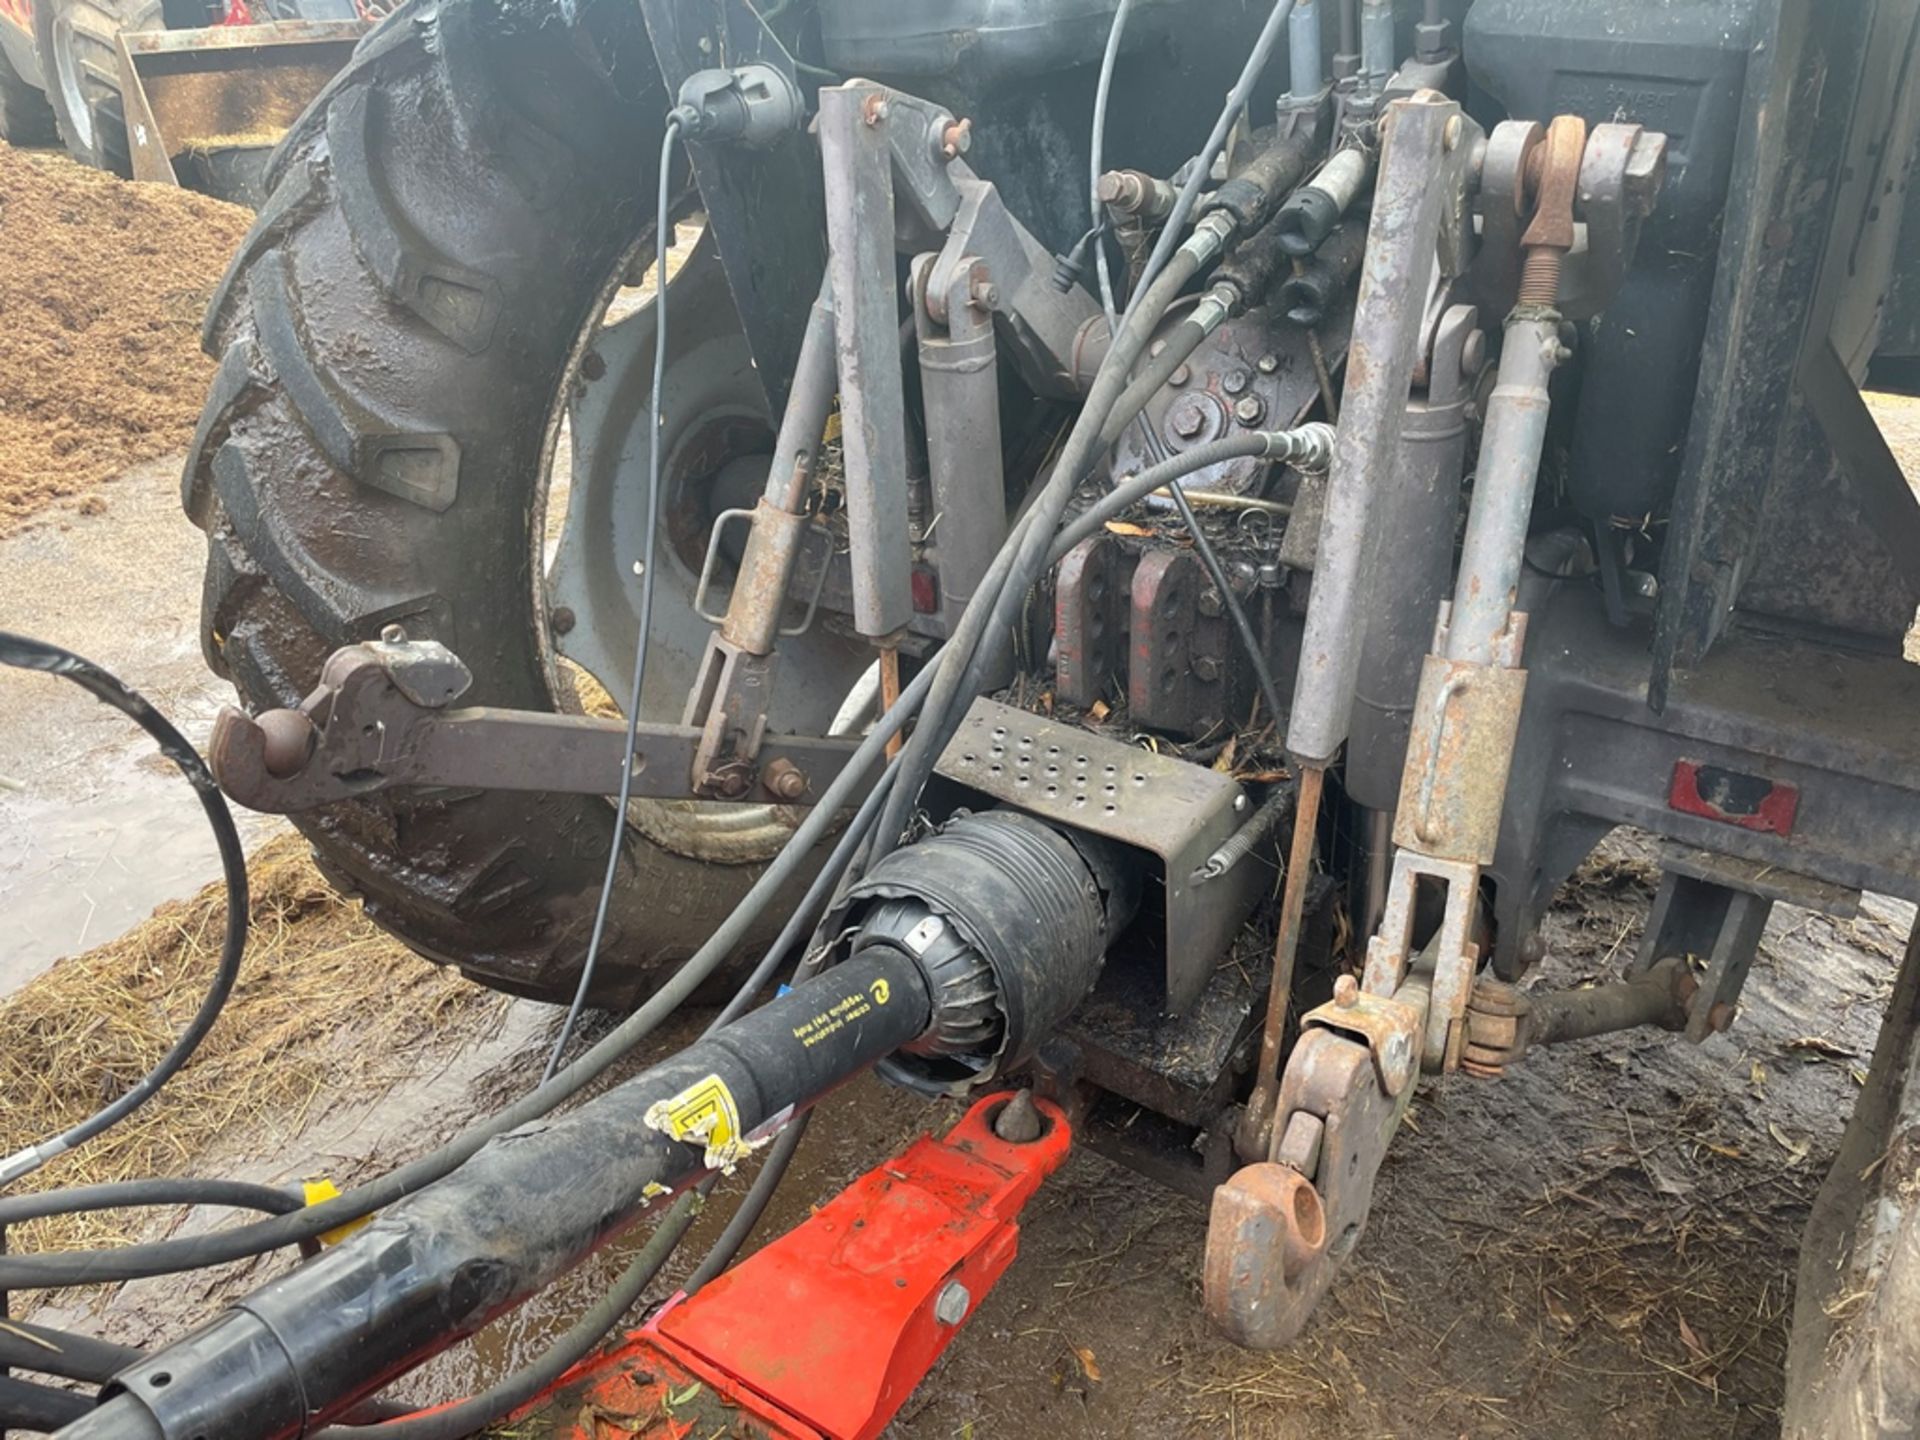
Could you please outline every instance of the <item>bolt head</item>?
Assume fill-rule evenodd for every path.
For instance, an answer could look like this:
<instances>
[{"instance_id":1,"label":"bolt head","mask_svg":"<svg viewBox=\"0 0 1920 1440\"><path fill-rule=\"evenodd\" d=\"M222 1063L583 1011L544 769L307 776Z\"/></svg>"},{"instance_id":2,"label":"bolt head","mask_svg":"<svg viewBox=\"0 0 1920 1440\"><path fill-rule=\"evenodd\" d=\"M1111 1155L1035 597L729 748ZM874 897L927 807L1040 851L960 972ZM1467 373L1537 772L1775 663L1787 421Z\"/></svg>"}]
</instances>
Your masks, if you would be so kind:
<instances>
[{"instance_id":1,"label":"bolt head","mask_svg":"<svg viewBox=\"0 0 1920 1440\"><path fill-rule=\"evenodd\" d=\"M1198 608L1201 615L1211 618L1220 616L1224 610L1222 596L1216 588L1209 586L1200 593L1198 601Z\"/></svg>"},{"instance_id":2,"label":"bolt head","mask_svg":"<svg viewBox=\"0 0 1920 1440\"><path fill-rule=\"evenodd\" d=\"M1189 399L1177 406L1170 418L1170 423L1176 435L1181 438L1190 440L1199 436L1205 428L1206 418L1202 407L1195 400Z\"/></svg>"},{"instance_id":3,"label":"bolt head","mask_svg":"<svg viewBox=\"0 0 1920 1440\"><path fill-rule=\"evenodd\" d=\"M1192 663L1193 672L1202 682L1213 682L1219 678L1221 671L1218 661L1208 655L1195 658Z\"/></svg>"},{"instance_id":4,"label":"bolt head","mask_svg":"<svg viewBox=\"0 0 1920 1440\"><path fill-rule=\"evenodd\" d=\"M1178 387L1186 385L1191 377L1191 371L1189 366L1183 363L1170 375L1168 383L1173 386Z\"/></svg>"},{"instance_id":5,"label":"bolt head","mask_svg":"<svg viewBox=\"0 0 1920 1440\"><path fill-rule=\"evenodd\" d=\"M948 1326L955 1326L965 1319L971 1307L971 1296L966 1286L957 1280L948 1283L941 1291L935 1301L934 1316L938 1323Z\"/></svg>"},{"instance_id":6,"label":"bolt head","mask_svg":"<svg viewBox=\"0 0 1920 1440\"><path fill-rule=\"evenodd\" d=\"M1240 395L1245 391L1249 383L1250 378L1246 371L1241 369L1233 369L1226 373L1222 381L1223 389L1230 395Z\"/></svg>"},{"instance_id":7,"label":"bolt head","mask_svg":"<svg viewBox=\"0 0 1920 1440\"><path fill-rule=\"evenodd\" d=\"M1271 375L1277 372L1280 366L1279 356L1269 353L1259 357L1256 363L1256 367L1262 375Z\"/></svg>"},{"instance_id":8,"label":"bolt head","mask_svg":"<svg viewBox=\"0 0 1920 1440\"><path fill-rule=\"evenodd\" d=\"M1351 974L1342 974L1336 978L1333 991L1333 1002L1342 1008L1349 1008L1357 1003L1359 991L1357 982Z\"/></svg>"},{"instance_id":9,"label":"bolt head","mask_svg":"<svg viewBox=\"0 0 1920 1440\"><path fill-rule=\"evenodd\" d=\"M576 614L570 607L560 606L551 611L550 624L553 634L563 636L571 632L577 624Z\"/></svg>"},{"instance_id":10,"label":"bolt head","mask_svg":"<svg viewBox=\"0 0 1920 1440\"><path fill-rule=\"evenodd\" d=\"M1236 403L1234 412L1236 420L1244 426L1253 427L1259 425L1264 418L1265 406L1258 396L1245 395Z\"/></svg>"}]
</instances>

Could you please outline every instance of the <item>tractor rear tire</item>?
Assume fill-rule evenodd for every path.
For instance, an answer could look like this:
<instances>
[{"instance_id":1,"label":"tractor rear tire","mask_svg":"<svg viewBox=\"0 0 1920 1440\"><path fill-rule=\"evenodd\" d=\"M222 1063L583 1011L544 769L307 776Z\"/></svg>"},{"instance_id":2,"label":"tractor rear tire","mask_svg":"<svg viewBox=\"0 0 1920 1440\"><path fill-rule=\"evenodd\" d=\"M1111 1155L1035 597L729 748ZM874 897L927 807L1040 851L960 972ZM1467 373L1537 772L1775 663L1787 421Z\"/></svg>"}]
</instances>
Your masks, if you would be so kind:
<instances>
[{"instance_id":1,"label":"tractor rear tire","mask_svg":"<svg viewBox=\"0 0 1920 1440\"><path fill-rule=\"evenodd\" d=\"M547 468L586 338L634 252L650 254L655 157L669 104L637 6L623 0L423 0L376 27L284 140L267 175L272 193L210 306L204 340L220 369L183 476L183 505L209 537L202 638L209 660L255 710L298 703L335 647L375 637L390 623L451 646L476 677L465 703L552 710L565 689L552 648L541 566ZM563 1001L575 987L614 827L613 807L602 797L445 790L386 793L295 816L327 875L412 948L512 993ZM762 866L704 863L656 844L629 824L591 1001L616 1008L642 999L731 912ZM765 942L785 912L776 904L743 951Z\"/></svg>"},{"instance_id":2,"label":"tractor rear tire","mask_svg":"<svg viewBox=\"0 0 1920 1440\"><path fill-rule=\"evenodd\" d=\"M126 127L115 38L120 32L158 29L164 25L161 0L40 0L35 11L36 40L46 85L45 94L68 152L83 164L131 178L131 151Z\"/></svg>"},{"instance_id":3,"label":"tractor rear tire","mask_svg":"<svg viewBox=\"0 0 1920 1440\"><path fill-rule=\"evenodd\" d=\"M58 137L53 113L44 93L21 76L4 52L0 49L0 138L15 148L42 147L57 143Z\"/></svg>"}]
</instances>

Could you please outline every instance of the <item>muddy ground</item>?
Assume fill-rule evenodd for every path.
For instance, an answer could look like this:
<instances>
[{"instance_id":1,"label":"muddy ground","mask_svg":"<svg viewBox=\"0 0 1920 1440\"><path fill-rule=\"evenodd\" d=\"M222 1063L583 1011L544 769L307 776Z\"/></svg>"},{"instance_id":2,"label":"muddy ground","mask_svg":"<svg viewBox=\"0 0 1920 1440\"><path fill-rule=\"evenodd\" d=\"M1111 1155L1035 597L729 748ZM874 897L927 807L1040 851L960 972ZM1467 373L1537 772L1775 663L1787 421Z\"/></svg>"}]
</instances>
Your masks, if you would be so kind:
<instances>
[{"instance_id":1,"label":"muddy ground","mask_svg":"<svg viewBox=\"0 0 1920 1440\"><path fill-rule=\"evenodd\" d=\"M1199 1272L1206 1211L1089 1153L1077 1154L1026 1213L1021 1257L893 1427L899 1437L1465 1435L1765 1436L1776 1432L1798 1234L1863 1070L1912 909L1870 897L1854 921L1776 909L1734 1030L1695 1049L1663 1035L1613 1037L1540 1054L1502 1081L1426 1084L1383 1173L1368 1235L1306 1338L1281 1356L1250 1356L1211 1337L1200 1318ZM0 905L0 995L214 877L211 848L186 792L118 718L49 679L0 674ZM98 492L102 506L58 505L0 544L0 624L68 643L121 671L202 742L225 690L203 670L195 638L202 539L177 513L177 457L137 466ZM287 1043L288 1062L337 1062L299 1107L254 1116L174 1169L287 1181L324 1173L345 1184L421 1151L534 1082L554 1016L543 1006L501 1001L453 1008L446 1023L369 1065L347 1063L362 1032L350 1013ZM918 1130L944 1126L954 1116L863 1080L826 1103L764 1233L776 1233ZM1645 845L1621 836L1585 869L1551 920L1548 982L1607 975L1632 953L1654 880ZM284 1261L248 1272L141 1283L111 1295L53 1296L41 1311L138 1344L176 1335ZM465 1393L528 1354L606 1283L620 1257L604 1257L476 1342L440 1358L393 1392L417 1400ZM701 1222L680 1271L721 1224L737 1182ZM390 945L367 951L371 969L424 965ZM704 1017L688 1016L659 1046L682 1041ZM277 827L258 821L248 839L263 844ZM1889 431L1920 413L1900 406Z\"/></svg>"}]
</instances>

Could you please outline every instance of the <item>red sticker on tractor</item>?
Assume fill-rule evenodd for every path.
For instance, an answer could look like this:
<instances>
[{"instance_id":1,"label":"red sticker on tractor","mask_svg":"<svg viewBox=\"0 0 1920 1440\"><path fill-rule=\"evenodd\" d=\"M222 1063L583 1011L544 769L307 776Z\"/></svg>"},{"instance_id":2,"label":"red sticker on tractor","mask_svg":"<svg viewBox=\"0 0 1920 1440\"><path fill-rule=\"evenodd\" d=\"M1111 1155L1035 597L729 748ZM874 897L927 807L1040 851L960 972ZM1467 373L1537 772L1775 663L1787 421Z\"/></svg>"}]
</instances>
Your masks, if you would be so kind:
<instances>
[{"instance_id":1,"label":"red sticker on tractor","mask_svg":"<svg viewBox=\"0 0 1920 1440\"><path fill-rule=\"evenodd\" d=\"M1742 828L1785 836L1791 835L1796 816L1799 794L1797 786L1716 766L1683 760L1675 763L1668 800L1674 810Z\"/></svg>"}]
</instances>

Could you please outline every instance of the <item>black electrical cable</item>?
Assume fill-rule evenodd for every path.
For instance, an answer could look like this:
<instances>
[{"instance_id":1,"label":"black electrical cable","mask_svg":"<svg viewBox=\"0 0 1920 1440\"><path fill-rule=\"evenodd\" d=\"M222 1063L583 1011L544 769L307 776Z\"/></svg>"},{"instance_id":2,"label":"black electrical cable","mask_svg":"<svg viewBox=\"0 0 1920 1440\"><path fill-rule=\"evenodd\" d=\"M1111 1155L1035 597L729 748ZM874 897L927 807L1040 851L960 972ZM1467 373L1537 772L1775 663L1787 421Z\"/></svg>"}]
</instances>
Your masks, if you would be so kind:
<instances>
[{"instance_id":1,"label":"black electrical cable","mask_svg":"<svg viewBox=\"0 0 1920 1440\"><path fill-rule=\"evenodd\" d=\"M190 1178L156 1178L108 1183L43 1192L0 1199L0 1228L51 1216L93 1212L108 1209L171 1206L210 1206L255 1210L279 1216L306 1208L304 1197L286 1189L244 1181Z\"/></svg>"},{"instance_id":2,"label":"black electrical cable","mask_svg":"<svg viewBox=\"0 0 1920 1440\"><path fill-rule=\"evenodd\" d=\"M1111 86L1124 31L1133 0L1119 0L1109 31L1097 85L1090 146L1090 192L1091 216L1095 231L1095 260L1099 294L1111 336L1115 328L1118 314L1104 235L1107 219L1106 209L1099 197L1100 182L1104 169L1105 134Z\"/></svg>"},{"instance_id":3,"label":"black electrical cable","mask_svg":"<svg viewBox=\"0 0 1920 1440\"><path fill-rule=\"evenodd\" d=\"M668 257L671 201L670 164L682 125L678 115L669 115L661 142L657 185L655 247L654 358L651 379L647 509L642 541L641 592L632 681L629 694L622 772L613 821L613 835L586 955L571 1002L541 1076L542 1085L553 1078L584 1006L600 952L628 822L645 669L648 656L657 554L656 542L661 490L661 453L665 439L661 418L668 331Z\"/></svg>"},{"instance_id":4,"label":"black electrical cable","mask_svg":"<svg viewBox=\"0 0 1920 1440\"><path fill-rule=\"evenodd\" d=\"M93 1402L89 1397L72 1391L0 1376L0 1429L21 1429L34 1433L52 1433L92 1412Z\"/></svg>"},{"instance_id":5,"label":"black electrical cable","mask_svg":"<svg viewBox=\"0 0 1920 1440\"><path fill-rule=\"evenodd\" d=\"M195 748L143 697L98 665L58 646L0 631L0 664L62 676L131 719L154 740L194 788L216 840L226 889L226 921L221 952L209 987L193 1018L153 1068L113 1101L71 1128L0 1160L0 1187L31 1173L55 1157L90 1140L144 1104L186 1063L215 1023L237 979L246 944L249 919L247 872L241 843L224 798Z\"/></svg>"}]
</instances>

